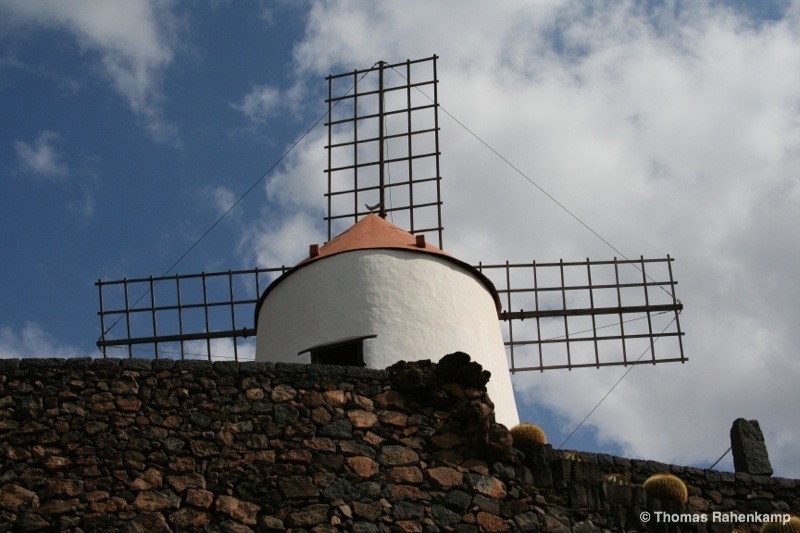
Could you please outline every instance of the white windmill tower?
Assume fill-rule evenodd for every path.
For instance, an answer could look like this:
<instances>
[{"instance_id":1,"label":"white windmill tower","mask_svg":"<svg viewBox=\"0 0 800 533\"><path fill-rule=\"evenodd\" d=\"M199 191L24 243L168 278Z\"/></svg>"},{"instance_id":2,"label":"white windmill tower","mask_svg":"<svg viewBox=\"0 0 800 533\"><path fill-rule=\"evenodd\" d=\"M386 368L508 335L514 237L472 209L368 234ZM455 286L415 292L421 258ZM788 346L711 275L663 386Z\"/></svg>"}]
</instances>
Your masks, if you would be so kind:
<instances>
[{"instance_id":1,"label":"white windmill tower","mask_svg":"<svg viewBox=\"0 0 800 533\"><path fill-rule=\"evenodd\" d=\"M519 422L498 316L501 309L499 297L491 281L472 266L427 243L423 234L414 236L375 214L369 214L322 247L311 245L309 256L269 285L256 306L257 343L256 361L292 362L365 366L369 368L385 368L397 362L429 359L436 361L447 354L458 351L466 352L492 374L486 388L495 403L497 421L511 427Z\"/></svg>"},{"instance_id":2,"label":"white windmill tower","mask_svg":"<svg viewBox=\"0 0 800 533\"><path fill-rule=\"evenodd\" d=\"M295 266L106 281L98 280L101 335L97 343L106 356L110 349L124 348L131 358L135 348L154 352L155 357L221 358L220 343L230 343L233 360L243 359L241 339L256 336L255 358L260 361L329 363L384 368L400 360L438 359L455 351L464 351L492 373L487 387L500 422L514 426L518 419L509 372L685 362L679 316L683 307L676 297L670 258L505 263L471 265L443 252L437 75L437 56L393 64L378 62L370 68L328 77L327 150L327 245L311 245L308 257ZM128 291L139 287L141 295L131 303ZM205 343L204 353L198 353L198 342ZM438 248L425 241L438 239Z\"/></svg>"}]
</instances>

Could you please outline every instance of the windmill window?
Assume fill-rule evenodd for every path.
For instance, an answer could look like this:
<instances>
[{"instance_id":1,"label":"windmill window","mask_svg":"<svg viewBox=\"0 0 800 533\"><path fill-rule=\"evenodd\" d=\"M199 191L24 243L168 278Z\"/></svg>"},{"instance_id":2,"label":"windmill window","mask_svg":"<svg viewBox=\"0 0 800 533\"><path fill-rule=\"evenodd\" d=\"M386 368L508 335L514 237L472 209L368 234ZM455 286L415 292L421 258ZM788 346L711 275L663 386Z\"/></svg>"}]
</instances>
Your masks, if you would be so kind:
<instances>
[{"instance_id":1,"label":"windmill window","mask_svg":"<svg viewBox=\"0 0 800 533\"><path fill-rule=\"evenodd\" d=\"M298 355L308 352L311 356L311 363L331 365L365 367L363 352L363 346L364 340L377 337L374 335L369 335L360 337L350 338L334 342L313 347L299 353Z\"/></svg>"}]
</instances>

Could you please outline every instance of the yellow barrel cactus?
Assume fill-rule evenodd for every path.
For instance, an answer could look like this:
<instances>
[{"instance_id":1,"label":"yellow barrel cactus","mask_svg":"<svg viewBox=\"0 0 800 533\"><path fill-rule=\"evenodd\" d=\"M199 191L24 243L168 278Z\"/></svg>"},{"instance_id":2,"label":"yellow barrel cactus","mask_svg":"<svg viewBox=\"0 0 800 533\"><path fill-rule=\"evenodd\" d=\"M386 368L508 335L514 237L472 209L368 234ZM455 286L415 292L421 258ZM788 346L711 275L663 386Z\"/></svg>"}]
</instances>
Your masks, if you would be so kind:
<instances>
[{"instance_id":1,"label":"yellow barrel cactus","mask_svg":"<svg viewBox=\"0 0 800 533\"><path fill-rule=\"evenodd\" d=\"M656 474L647 479L643 486L649 498L674 501L684 503L688 502L688 491L686 485L681 479L674 475L665 473L663 474Z\"/></svg>"},{"instance_id":2,"label":"yellow barrel cactus","mask_svg":"<svg viewBox=\"0 0 800 533\"><path fill-rule=\"evenodd\" d=\"M781 522L768 522L763 524L760 530L761 533L800 533L800 519L796 516L791 516L788 522L785 523Z\"/></svg>"},{"instance_id":3,"label":"yellow barrel cactus","mask_svg":"<svg viewBox=\"0 0 800 533\"><path fill-rule=\"evenodd\" d=\"M521 423L511 429L510 432L512 437L514 446L520 448L528 447L534 445L542 445L547 443L546 435L544 431L536 425L529 423Z\"/></svg>"}]
</instances>

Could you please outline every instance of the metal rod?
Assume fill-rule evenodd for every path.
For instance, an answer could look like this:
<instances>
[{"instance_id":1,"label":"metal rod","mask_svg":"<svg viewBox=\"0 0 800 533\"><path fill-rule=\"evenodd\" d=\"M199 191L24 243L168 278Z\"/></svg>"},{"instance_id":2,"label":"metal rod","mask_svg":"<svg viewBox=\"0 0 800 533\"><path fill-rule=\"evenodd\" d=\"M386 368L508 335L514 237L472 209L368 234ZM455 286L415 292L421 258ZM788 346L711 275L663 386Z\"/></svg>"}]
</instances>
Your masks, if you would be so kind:
<instances>
[{"instance_id":1,"label":"metal rod","mask_svg":"<svg viewBox=\"0 0 800 533\"><path fill-rule=\"evenodd\" d=\"M595 363L577 363L570 365L550 365L542 367L525 367L515 368L515 371L519 372L524 371L538 371L562 369L593 368L595 367ZM610 366L629 366L647 364L651 364L650 360L643 360L639 361L633 361L625 362L619 361L602 363L601 366L605 367ZM678 358L660 359L660 363L679 362L682 360Z\"/></svg>"},{"instance_id":2,"label":"metal rod","mask_svg":"<svg viewBox=\"0 0 800 533\"><path fill-rule=\"evenodd\" d=\"M565 314L563 317L566 344L567 356L567 364L571 366L572 365L571 358L571 350L569 334L569 329L568 318ZM565 285L564 269L563 260L560 260L560 275L562 291L562 306L563 310L567 310L566 299L566 291L562 289Z\"/></svg>"},{"instance_id":3,"label":"metal rod","mask_svg":"<svg viewBox=\"0 0 800 533\"><path fill-rule=\"evenodd\" d=\"M669 255L666 256L669 260L667 264L668 268L669 276L671 284L671 289L670 291L672 296L673 302L676 306L675 315L676 329L678 332L682 332L680 324L679 316L682 309L682 305L680 305L680 309L676 309L679 304L676 298L675 293L674 282L673 274L671 266L671 259ZM685 359L682 341L682 337L678 336L679 347L681 355L682 360L686 360Z\"/></svg>"},{"instance_id":4,"label":"metal rod","mask_svg":"<svg viewBox=\"0 0 800 533\"><path fill-rule=\"evenodd\" d=\"M362 121L399 114L406 113L406 109L396 109L398 110L387 111L382 114L378 113L362 115L356 117L336 120L331 122L330 124L326 123L326 125L337 125L357 121ZM435 108L435 104L426 104L424 105L416 106L411 109L411 111L416 111ZM384 94L390 91L390 89L385 89L382 93L378 91L370 93L360 93L359 96L364 96L368 94ZM403 89L404 85L396 88L394 89ZM350 142L345 143L350 144L355 141Z\"/></svg>"},{"instance_id":5,"label":"metal rod","mask_svg":"<svg viewBox=\"0 0 800 533\"><path fill-rule=\"evenodd\" d=\"M533 281L534 287L538 287L537 267L535 259L532 263L533 277ZM534 294L535 298L535 309L537 313L540 311L539 292L535 290ZM540 318L538 315L536 318L537 335L537 339L541 339L541 325ZM538 350L539 360L540 366L543 366L543 349L541 344L538 344Z\"/></svg>"},{"instance_id":6,"label":"metal rod","mask_svg":"<svg viewBox=\"0 0 800 533\"><path fill-rule=\"evenodd\" d=\"M331 146L332 142L332 127L330 121L327 125L328 144L327 151L327 159L328 167L330 170L332 163L332 150ZM332 122L332 109L333 109L331 100L332 94L332 79L329 75L328 80L329 97L328 102L328 119ZM327 221L328 236L328 240L332 239L332 222L329 218ZM328 187L328 191L330 192L332 188L332 177L330 172L327 173ZM330 196L327 198L328 206L328 213L331 213L332 204L332 200Z\"/></svg>"},{"instance_id":7,"label":"metal rod","mask_svg":"<svg viewBox=\"0 0 800 533\"><path fill-rule=\"evenodd\" d=\"M229 301L221 301L219 302L209 302L205 304L201 303L181 305L181 309L197 309L209 307L229 306ZM152 308L135 308L128 311L126 309L106 311L104 315L125 314L127 311L133 314L137 313L150 312ZM177 310L179 305L164 305L162 306L156 306L155 310L160 312L163 311ZM252 299L250 300L241 300L235 303L240 304L253 304L257 303L258 299Z\"/></svg>"},{"instance_id":8,"label":"metal rod","mask_svg":"<svg viewBox=\"0 0 800 533\"><path fill-rule=\"evenodd\" d=\"M367 167L378 166L384 163L393 163L405 161L407 159L419 159L431 157L435 157L441 155L437 152L428 152L430 153L419 154L406 157L402 157L372 161L350 165L345 165L340 167L336 167L325 171L331 173L345 170L363 168Z\"/></svg>"},{"instance_id":9,"label":"metal rod","mask_svg":"<svg viewBox=\"0 0 800 533\"><path fill-rule=\"evenodd\" d=\"M508 325L509 331L509 342L512 344L506 344L510 347L511 367L514 368L515 366L515 359L513 339L513 322L509 321ZM506 287L510 287L510 269L506 268ZM507 306L509 310L512 309L511 293L507 293Z\"/></svg>"},{"instance_id":10,"label":"metal rod","mask_svg":"<svg viewBox=\"0 0 800 533\"><path fill-rule=\"evenodd\" d=\"M358 189L359 178L358 171L359 167L358 148L358 137L359 133L358 126L358 82L357 73L353 72L354 79L353 88L354 86L353 99L353 124L354 132L353 155L354 166L353 167L354 189L353 199L354 211L353 223L356 223L358 219L358 210L359 206Z\"/></svg>"},{"instance_id":11,"label":"metal rod","mask_svg":"<svg viewBox=\"0 0 800 533\"><path fill-rule=\"evenodd\" d=\"M152 318L153 336L158 339L157 325L155 305L154 285L152 275L150 278L150 298L151 302ZM158 343L154 343L155 358L158 359Z\"/></svg>"},{"instance_id":12,"label":"metal rod","mask_svg":"<svg viewBox=\"0 0 800 533\"><path fill-rule=\"evenodd\" d=\"M501 320L522 320L532 318L545 318L579 316L586 316L616 314L647 313L678 311L684 309L681 303L675 304L659 304L640 306L630 306L583 308L571 309L557 309L533 311L503 312L501 315Z\"/></svg>"},{"instance_id":13,"label":"metal rod","mask_svg":"<svg viewBox=\"0 0 800 533\"><path fill-rule=\"evenodd\" d=\"M99 278L97 283L99 295L99 303L101 327L101 335L99 340L103 342L105 341L105 327L104 314L103 312L104 308L102 286L102 280ZM107 351L105 347L103 347L103 357L107 359Z\"/></svg>"},{"instance_id":14,"label":"metal rod","mask_svg":"<svg viewBox=\"0 0 800 533\"><path fill-rule=\"evenodd\" d=\"M590 308L594 311L595 307L594 303L592 283L591 267L589 258L586 259L587 273L587 279L589 286ZM598 368L599 366L599 348L597 339L596 318L596 313L591 313L592 325L592 329L595 340L594 342L595 358Z\"/></svg>"},{"instance_id":15,"label":"metal rod","mask_svg":"<svg viewBox=\"0 0 800 533\"><path fill-rule=\"evenodd\" d=\"M255 273L253 272L262 273L277 272L282 271L283 267L276 267L274 268L262 268L239 270L231 271L235 275ZM192 279L204 277L209 278L223 276L227 276L228 271L221 271L217 272L211 272L203 274L188 274L180 275L180 279ZM135 278L131 279L125 278L121 280L109 281L102 282L103 285L113 285L131 283L129 284L140 283L149 283L150 277L144 278ZM156 282L175 279L173 275L161 277L152 277L153 281Z\"/></svg>"},{"instance_id":16,"label":"metal rod","mask_svg":"<svg viewBox=\"0 0 800 533\"><path fill-rule=\"evenodd\" d=\"M122 339L115 340L110 338L103 342L98 341L97 346L102 347L124 346L125 345L129 346L142 344L161 343L175 342L183 340L187 341L198 340L205 340L227 338L236 336L246 338L256 335L256 328L243 328L239 330L216 331L205 333L186 333L182 335L164 335L157 337L145 337Z\"/></svg>"},{"instance_id":17,"label":"metal rod","mask_svg":"<svg viewBox=\"0 0 800 533\"><path fill-rule=\"evenodd\" d=\"M331 98L330 101L334 103L354 98L352 94L347 94L340 96ZM435 84L433 80L428 81L418 82L410 84L413 89ZM407 85L398 85L400 86L389 87L385 87L384 93L389 93L396 91L404 90ZM379 90L373 90L371 91L365 91L359 94L361 96L369 96L379 94ZM433 104L425 104L417 107L431 107ZM394 65L398 67L403 65ZM352 73L348 73L344 75L349 75ZM328 122L323 124L327 126ZM385 68L391 68L390 66ZM330 100L326 100L327 103Z\"/></svg>"},{"instance_id":18,"label":"metal rod","mask_svg":"<svg viewBox=\"0 0 800 533\"><path fill-rule=\"evenodd\" d=\"M648 339L652 337L646 333L641 334L611 335L601 335L597 336L597 340L602 341L632 339ZM560 337L542 340L515 341L513 344L516 346L523 346L541 344L559 344L565 342L564 337ZM653 338L672 337L683 335L683 332L665 332L661 333L654 333ZM572 337L569 342L591 342L595 340L593 336L585 337ZM648 364L652 364L652 361L642 359ZM510 345L510 342L505 342L506 345Z\"/></svg>"},{"instance_id":19,"label":"metal rod","mask_svg":"<svg viewBox=\"0 0 800 533\"><path fill-rule=\"evenodd\" d=\"M648 327L650 335L650 343L651 359L655 364L655 346L654 341L652 336L653 334L652 321L651 313L648 309L647 314L647 319ZM649 308L649 297L646 283L647 277L645 270L645 265L643 256L640 256L641 262L641 271L644 285L644 289L645 305Z\"/></svg>"},{"instance_id":20,"label":"metal rod","mask_svg":"<svg viewBox=\"0 0 800 533\"><path fill-rule=\"evenodd\" d=\"M607 265L640 264L642 259L631 259L617 260L616 258L612 260L599 260L591 261L591 265ZM484 264L483 269L505 269L506 263L499 263L497 264ZM669 257L665 258L643 259L647 263L664 262L668 261L673 262L674 258ZM537 263L538 266L543 268L552 267L559 267L563 262L554 262L552 263ZM572 262L564 261L563 266L584 266L586 261L576 261ZM530 263L512 263L508 266L512 268L525 268L530 267Z\"/></svg>"},{"instance_id":21,"label":"metal rod","mask_svg":"<svg viewBox=\"0 0 800 533\"><path fill-rule=\"evenodd\" d=\"M229 289L230 303L231 325L233 331L237 330L236 329L235 308L234 305L234 296L233 279L231 275L229 275ZM237 338L236 336L233 337L234 355L234 360L238 362L238 355Z\"/></svg>"},{"instance_id":22,"label":"metal rod","mask_svg":"<svg viewBox=\"0 0 800 533\"><path fill-rule=\"evenodd\" d=\"M409 205L414 206L413 181L413 171L412 146L412 121L411 98L411 64L408 60L406 63L406 96L407 118L407 145L408 165L408 182ZM410 232L415 234L414 208L409 209Z\"/></svg>"},{"instance_id":23,"label":"metal rod","mask_svg":"<svg viewBox=\"0 0 800 533\"><path fill-rule=\"evenodd\" d=\"M415 208L428 207L434 206L441 205L441 202L430 202L432 203L421 204L414 206ZM389 212L402 211L410 209L410 207L399 207L393 208L386 209L387 213ZM345 218L353 216L352 214L348 214L342 215L332 216L328 218L334 219L338 219ZM368 210L362 210L357 213L359 215L366 215L372 212ZM423 230L417 230L418 233Z\"/></svg>"},{"instance_id":24,"label":"metal rod","mask_svg":"<svg viewBox=\"0 0 800 533\"><path fill-rule=\"evenodd\" d=\"M394 187L398 187L406 185L423 183L426 182L430 182L439 180L439 178L433 177L409 181L400 181L387 184L387 189ZM374 190L378 190L380 186L368 186L356 189L343 191L335 191L323 194L326 196L335 196L345 194L351 194L354 192L364 192ZM402 207L394 208L395 210L410 209L412 206Z\"/></svg>"},{"instance_id":25,"label":"metal rod","mask_svg":"<svg viewBox=\"0 0 800 533\"><path fill-rule=\"evenodd\" d=\"M335 148L349 146L353 144L365 144L378 141L379 137L368 137L366 138L362 138L357 140L335 143L325 146L326 149L331 148ZM384 135L384 139L391 139L411 136L434 132L436 128L428 128L414 131ZM386 113L387 116L396 113L404 113L408 110L400 110L398 111L391 111ZM432 105L426 107L433 107Z\"/></svg>"},{"instance_id":26,"label":"metal rod","mask_svg":"<svg viewBox=\"0 0 800 533\"><path fill-rule=\"evenodd\" d=\"M130 338L131 336L130 313L129 309L130 309L129 303L128 284L127 277L123 281L124 292L125 306L126 314L125 312L126 321L127 337ZM131 348L129 345L129 357L132 358L133 357Z\"/></svg>"},{"instance_id":27,"label":"metal rod","mask_svg":"<svg viewBox=\"0 0 800 533\"><path fill-rule=\"evenodd\" d=\"M176 282L177 304L178 315L179 323L179 332L181 337L180 342L181 360L185 360L185 350L184 343L183 332L182 301L180 286L180 278L176 272L175 278Z\"/></svg>"},{"instance_id":28,"label":"metal rod","mask_svg":"<svg viewBox=\"0 0 800 533\"><path fill-rule=\"evenodd\" d=\"M209 322L208 305L207 294L206 277L204 272L201 274L202 278L203 300L204 305L205 325L205 332L207 336L206 339L208 360L211 360L211 342L210 344L211 337L208 336L209 332Z\"/></svg>"},{"instance_id":29,"label":"metal rod","mask_svg":"<svg viewBox=\"0 0 800 533\"><path fill-rule=\"evenodd\" d=\"M437 156L435 160L436 168L436 177L441 179L440 163L438 155L440 153L439 126L439 117L438 112L439 108L438 99L438 81L437 64L438 56L434 54L433 58L434 108L435 152ZM443 232L442 219L441 196L441 181L436 181L437 215L439 247L443 251Z\"/></svg>"},{"instance_id":30,"label":"metal rod","mask_svg":"<svg viewBox=\"0 0 800 533\"><path fill-rule=\"evenodd\" d=\"M619 272L617 259L618 258L614 257L614 265L615 277L617 288L616 290L618 302L618 306L620 309L619 313L620 325L620 330L622 341L623 359L627 364L627 355L626 344L624 341L625 337L624 326L623 313L622 308L621 293L619 281Z\"/></svg>"},{"instance_id":31,"label":"metal rod","mask_svg":"<svg viewBox=\"0 0 800 533\"><path fill-rule=\"evenodd\" d=\"M438 57L439 56L433 55L435 56L420 59L410 60L411 64L421 63L429 61ZM329 75L328 78L335 79L341 78L351 74L349 73L343 73L345 74ZM386 64L386 68L391 68L405 65L405 62L401 62L396 64ZM373 70L374 66L367 69L363 69L355 71L358 74L366 73Z\"/></svg>"},{"instance_id":32,"label":"metal rod","mask_svg":"<svg viewBox=\"0 0 800 533\"><path fill-rule=\"evenodd\" d=\"M657 286L667 286L671 283L667 281L661 282L648 282L645 284L637 282L636 283L604 284L597 284L592 287L595 289L636 288L646 286L652 287ZM587 285L575 285L573 286L558 287L560 286L537 288L539 289L529 288L511 289L510 292L530 292L534 291L541 292L549 292L567 290L567 291L584 290L591 288ZM508 292L506 289L498 289L499 294L500 293ZM529 267L531 265L525 265Z\"/></svg>"},{"instance_id":33,"label":"metal rod","mask_svg":"<svg viewBox=\"0 0 800 533\"><path fill-rule=\"evenodd\" d=\"M379 94L378 98L379 112L379 116L378 120L379 126L379 181L380 185L379 196L379 216L385 219L387 215L385 199L385 180L384 157L384 122L385 118L384 113L384 68L385 62L379 60L378 64L379 80Z\"/></svg>"}]
</instances>

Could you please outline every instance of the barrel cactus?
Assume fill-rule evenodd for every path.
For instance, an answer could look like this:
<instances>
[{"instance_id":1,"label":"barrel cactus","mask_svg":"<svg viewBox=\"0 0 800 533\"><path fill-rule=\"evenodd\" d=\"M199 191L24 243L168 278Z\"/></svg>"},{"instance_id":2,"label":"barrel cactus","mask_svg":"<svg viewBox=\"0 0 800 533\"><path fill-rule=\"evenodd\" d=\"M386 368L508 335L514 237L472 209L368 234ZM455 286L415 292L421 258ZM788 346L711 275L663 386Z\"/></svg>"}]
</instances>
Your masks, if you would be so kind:
<instances>
[{"instance_id":1,"label":"barrel cactus","mask_svg":"<svg viewBox=\"0 0 800 533\"><path fill-rule=\"evenodd\" d=\"M521 423L511 429L510 432L512 436L514 446L522 448L534 445L541 445L546 444L547 440L544 431L536 425L528 423Z\"/></svg>"},{"instance_id":2,"label":"barrel cactus","mask_svg":"<svg viewBox=\"0 0 800 533\"><path fill-rule=\"evenodd\" d=\"M664 500L668 500L683 503L688 502L688 491L684 482L676 476L671 474L656 474L647 479L644 484L644 488L649 498Z\"/></svg>"},{"instance_id":3,"label":"barrel cactus","mask_svg":"<svg viewBox=\"0 0 800 533\"><path fill-rule=\"evenodd\" d=\"M760 530L761 533L800 533L800 519L796 516L791 516L788 522L768 522L763 524Z\"/></svg>"}]
</instances>

